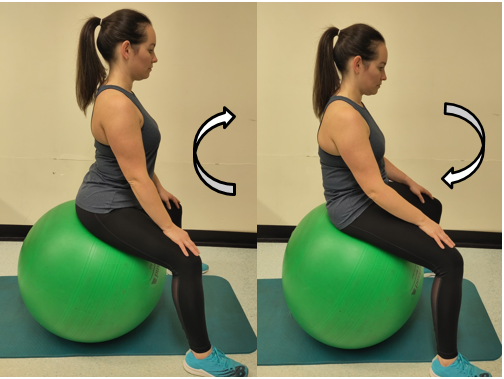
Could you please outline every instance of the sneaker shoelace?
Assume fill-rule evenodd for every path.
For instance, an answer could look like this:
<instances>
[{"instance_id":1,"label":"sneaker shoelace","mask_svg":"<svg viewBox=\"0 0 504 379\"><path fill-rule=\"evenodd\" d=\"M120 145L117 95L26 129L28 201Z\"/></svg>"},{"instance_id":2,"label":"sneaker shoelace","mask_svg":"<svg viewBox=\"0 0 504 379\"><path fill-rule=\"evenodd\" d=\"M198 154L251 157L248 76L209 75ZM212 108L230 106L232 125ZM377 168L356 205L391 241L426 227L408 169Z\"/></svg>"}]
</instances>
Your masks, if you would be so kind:
<instances>
[{"instance_id":1,"label":"sneaker shoelace","mask_svg":"<svg viewBox=\"0 0 504 379\"><path fill-rule=\"evenodd\" d=\"M218 349L214 347L213 350L211 361L216 363L220 366L222 366L225 370L229 369L229 361L223 352L222 352Z\"/></svg>"},{"instance_id":2,"label":"sneaker shoelace","mask_svg":"<svg viewBox=\"0 0 504 379\"><path fill-rule=\"evenodd\" d=\"M466 358L460 354L457 360L458 362L456 366L458 366L464 374L469 374L465 376L474 376L474 368Z\"/></svg>"}]
</instances>

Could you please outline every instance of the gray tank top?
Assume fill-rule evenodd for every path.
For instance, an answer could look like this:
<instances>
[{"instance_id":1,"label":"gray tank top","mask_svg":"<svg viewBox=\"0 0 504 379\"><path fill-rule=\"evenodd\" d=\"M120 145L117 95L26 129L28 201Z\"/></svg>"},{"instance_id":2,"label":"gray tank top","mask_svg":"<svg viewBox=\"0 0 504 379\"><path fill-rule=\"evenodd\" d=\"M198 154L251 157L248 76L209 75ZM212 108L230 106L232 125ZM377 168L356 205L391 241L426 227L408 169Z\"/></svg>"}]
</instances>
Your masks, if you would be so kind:
<instances>
[{"instance_id":1,"label":"gray tank top","mask_svg":"<svg viewBox=\"0 0 504 379\"><path fill-rule=\"evenodd\" d=\"M318 151L321 165L324 191L326 202L326 206L331 220L337 229L341 230L352 223L373 202L363 191L355 179L352 173L344 161L341 156L337 156L327 153L319 147ZM362 116L366 121L370 129L370 134L369 138L372 149L380 170L381 175L385 183L389 183L386 173L384 161L385 145L385 138L378 126L366 108L359 105L348 98L341 96L332 96L329 100L325 108L326 109L332 101L342 100L353 106Z\"/></svg>"},{"instance_id":2,"label":"gray tank top","mask_svg":"<svg viewBox=\"0 0 504 379\"><path fill-rule=\"evenodd\" d=\"M109 146L102 144L95 139L94 147L96 148L95 155L96 162L92 164L88 172L85 176L76 197L76 205L87 211L95 213L104 214L118 208L133 207L138 209L142 209L128 182L122 172L115 156ZM125 94L138 108L142 114L144 123L141 131L146 158L147 171L151 179L153 178L155 164L161 137L158 126L154 119L148 114L134 94L120 87L112 85L106 85L99 88L95 98L104 90L109 88L117 90Z\"/></svg>"}]
</instances>

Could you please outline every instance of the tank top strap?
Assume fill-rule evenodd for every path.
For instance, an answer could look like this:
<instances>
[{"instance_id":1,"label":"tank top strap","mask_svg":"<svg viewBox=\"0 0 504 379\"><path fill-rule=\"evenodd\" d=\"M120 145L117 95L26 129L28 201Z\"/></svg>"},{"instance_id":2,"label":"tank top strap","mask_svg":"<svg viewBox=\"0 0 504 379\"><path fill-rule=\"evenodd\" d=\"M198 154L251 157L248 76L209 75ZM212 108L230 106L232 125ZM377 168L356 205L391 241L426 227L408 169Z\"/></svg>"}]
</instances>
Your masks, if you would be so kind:
<instances>
[{"instance_id":1,"label":"tank top strap","mask_svg":"<svg viewBox=\"0 0 504 379\"><path fill-rule=\"evenodd\" d=\"M133 92L130 92L126 90L121 87L114 85L106 85L99 87L99 88L96 94L95 99L96 101L96 97L102 92L107 89L114 89L119 91L126 95L135 105L139 110L145 118L145 110L141 104L139 100Z\"/></svg>"},{"instance_id":2,"label":"tank top strap","mask_svg":"<svg viewBox=\"0 0 504 379\"><path fill-rule=\"evenodd\" d=\"M352 100L346 97L335 95L337 96L331 96L326 105L324 109L323 115L324 116L328 106L333 102L337 100L342 100L353 106L365 119L364 112L365 112L369 113L364 105L364 107L363 107L359 105ZM318 136L323 118L322 116L321 122L320 120L318 131L317 134L317 145L318 143Z\"/></svg>"},{"instance_id":3,"label":"tank top strap","mask_svg":"<svg viewBox=\"0 0 504 379\"><path fill-rule=\"evenodd\" d=\"M343 100L353 106L358 110L363 110L367 108L362 106L361 106L352 100L348 98L343 96L335 95L330 98L325 108L326 109L329 104L337 100Z\"/></svg>"},{"instance_id":4,"label":"tank top strap","mask_svg":"<svg viewBox=\"0 0 504 379\"><path fill-rule=\"evenodd\" d=\"M335 95L337 96L331 96L326 105L324 109L323 115L324 115L326 111L328 106L333 102L337 100L342 100L353 106L358 112L362 114L363 111L367 111L367 109L365 106L363 107L359 105L352 100L346 97ZM320 127L322 120L321 121L319 127L320 129Z\"/></svg>"},{"instance_id":5,"label":"tank top strap","mask_svg":"<svg viewBox=\"0 0 504 379\"><path fill-rule=\"evenodd\" d=\"M132 96L136 98L136 97L133 92L130 92L126 90L121 87L114 85L101 85L103 86L99 87L95 96L95 98L102 92L106 89L115 89L123 93L130 98L132 97Z\"/></svg>"}]
</instances>

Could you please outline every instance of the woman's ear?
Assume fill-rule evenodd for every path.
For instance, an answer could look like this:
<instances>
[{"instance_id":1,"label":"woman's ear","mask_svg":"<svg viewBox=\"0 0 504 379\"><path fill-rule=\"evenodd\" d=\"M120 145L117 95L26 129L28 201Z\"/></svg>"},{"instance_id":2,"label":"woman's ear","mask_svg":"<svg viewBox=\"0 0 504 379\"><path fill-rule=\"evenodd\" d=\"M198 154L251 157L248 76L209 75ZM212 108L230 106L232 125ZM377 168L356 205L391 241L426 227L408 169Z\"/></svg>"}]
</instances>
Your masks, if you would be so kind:
<instances>
[{"instance_id":1,"label":"woman's ear","mask_svg":"<svg viewBox=\"0 0 504 379\"><path fill-rule=\"evenodd\" d=\"M124 41L121 45L121 55L127 60L130 58L133 51L132 47L129 41Z\"/></svg>"}]
</instances>

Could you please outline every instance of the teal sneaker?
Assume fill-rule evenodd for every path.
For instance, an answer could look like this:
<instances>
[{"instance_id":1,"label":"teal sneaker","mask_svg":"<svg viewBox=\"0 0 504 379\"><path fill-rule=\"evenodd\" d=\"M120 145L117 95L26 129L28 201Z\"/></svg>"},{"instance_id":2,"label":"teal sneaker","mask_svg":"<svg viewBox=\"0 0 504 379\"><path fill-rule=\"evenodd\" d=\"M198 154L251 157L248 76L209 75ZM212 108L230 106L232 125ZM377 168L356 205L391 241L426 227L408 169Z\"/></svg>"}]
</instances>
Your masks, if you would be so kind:
<instances>
[{"instance_id":1,"label":"teal sneaker","mask_svg":"<svg viewBox=\"0 0 504 379\"><path fill-rule=\"evenodd\" d=\"M248 377L248 368L245 366L225 356L225 354L215 347L212 347L212 353L207 358L200 360L196 358L191 350L187 351L183 365L185 370L194 375L212 377Z\"/></svg>"},{"instance_id":2,"label":"teal sneaker","mask_svg":"<svg viewBox=\"0 0 504 379\"><path fill-rule=\"evenodd\" d=\"M430 376L433 377L493 377L489 372L482 370L475 366L470 363L463 355L459 353L456 360L450 365L446 367L442 366L436 356L433 360L430 370Z\"/></svg>"},{"instance_id":3,"label":"teal sneaker","mask_svg":"<svg viewBox=\"0 0 504 379\"><path fill-rule=\"evenodd\" d=\"M208 272L209 268L209 266L207 265L208 264L202 263L202 274L206 274L204 273Z\"/></svg>"}]
</instances>

